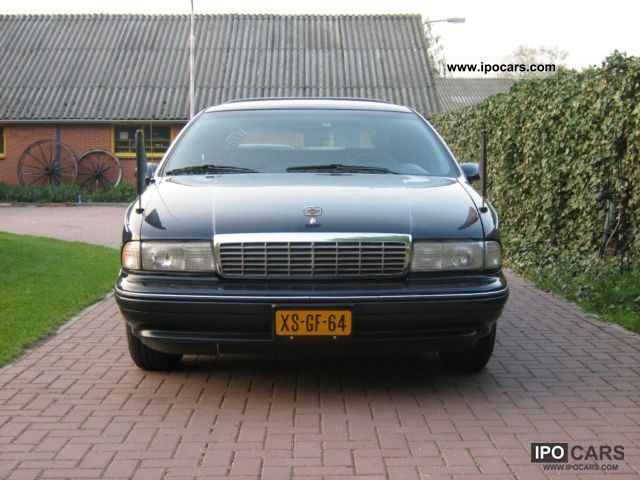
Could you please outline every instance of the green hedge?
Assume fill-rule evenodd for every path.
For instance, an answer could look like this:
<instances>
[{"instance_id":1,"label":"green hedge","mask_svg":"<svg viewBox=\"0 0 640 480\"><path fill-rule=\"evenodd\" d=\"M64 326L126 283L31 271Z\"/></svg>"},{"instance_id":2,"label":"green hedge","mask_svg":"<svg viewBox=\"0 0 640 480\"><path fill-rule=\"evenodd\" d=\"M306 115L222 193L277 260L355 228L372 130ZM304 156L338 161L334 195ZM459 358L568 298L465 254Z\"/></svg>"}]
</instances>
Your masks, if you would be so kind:
<instances>
[{"instance_id":1,"label":"green hedge","mask_svg":"<svg viewBox=\"0 0 640 480\"><path fill-rule=\"evenodd\" d=\"M480 105L435 116L431 119L461 161L479 161L481 130L486 127L488 134L488 197L501 215L503 236L509 263L522 271L550 268L557 264L574 265L578 270L594 265L602 238L605 208L595 201L596 194L607 188L615 190L619 200L622 223L619 237L622 256L637 267L640 259L640 233L638 229L640 218L640 59L615 52L598 68L591 68L583 72L563 71L548 79L518 81L508 93L491 97Z\"/></svg>"},{"instance_id":2,"label":"green hedge","mask_svg":"<svg viewBox=\"0 0 640 480\"><path fill-rule=\"evenodd\" d=\"M46 203L56 202L67 203L77 203L79 195L83 202L98 202L107 203L130 202L134 200L137 196L135 187L128 184L121 184L114 188L106 191L102 191L90 192L74 184L56 186L23 186L11 185L0 183L0 202L23 202Z\"/></svg>"}]
</instances>

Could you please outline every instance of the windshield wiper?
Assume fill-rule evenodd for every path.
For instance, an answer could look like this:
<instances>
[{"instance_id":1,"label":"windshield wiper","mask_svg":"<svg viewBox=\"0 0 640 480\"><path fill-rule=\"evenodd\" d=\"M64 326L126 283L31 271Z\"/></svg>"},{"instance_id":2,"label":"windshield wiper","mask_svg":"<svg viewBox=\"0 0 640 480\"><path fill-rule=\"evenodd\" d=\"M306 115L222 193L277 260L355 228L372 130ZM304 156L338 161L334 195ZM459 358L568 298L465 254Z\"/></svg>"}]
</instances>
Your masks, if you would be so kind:
<instances>
[{"instance_id":1,"label":"windshield wiper","mask_svg":"<svg viewBox=\"0 0 640 480\"><path fill-rule=\"evenodd\" d=\"M259 173L256 170L248 168L225 165L203 164L205 165L197 165L170 170L165 174L170 175L193 174L222 173Z\"/></svg>"},{"instance_id":2,"label":"windshield wiper","mask_svg":"<svg viewBox=\"0 0 640 480\"><path fill-rule=\"evenodd\" d=\"M323 164L321 165L311 165L291 167L287 168L287 172L291 172L320 171L318 172L332 171L354 173L371 173L392 174L396 174L398 173L389 169L381 167L364 166L356 165L334 164Z\"/></svg>"}]
</instances>

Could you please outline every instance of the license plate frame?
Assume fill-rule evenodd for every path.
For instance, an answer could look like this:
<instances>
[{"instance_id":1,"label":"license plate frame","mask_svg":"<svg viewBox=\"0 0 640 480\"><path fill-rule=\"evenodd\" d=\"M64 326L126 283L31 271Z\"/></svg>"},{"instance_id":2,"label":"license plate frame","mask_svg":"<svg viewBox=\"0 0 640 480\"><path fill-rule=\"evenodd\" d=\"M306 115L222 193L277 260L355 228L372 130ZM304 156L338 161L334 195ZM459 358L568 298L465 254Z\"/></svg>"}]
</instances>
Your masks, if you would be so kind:
<instances>
[{"instance_id":1,"label":"license plate frame","mask_svg":"<svg viewBox=\"0 0 640 480\"><path fill-rule=\"evenodd\" d=\"M297 339L301 340L318 339L331 339L335 340L350 338L353 334L353 310L347 306L326 306L318 307L273 305L272 336L277 339ZM289 315L285 323L282 319L282 315ZM330 321L335 322L335 329L331 328ZM293 329L294 324L298 324L298 330ZM287 325L287 329L282 328L283 323ZM344 329L339 323L343 320ZM314 316L311 320L308 316ZM292 316L297 314L297 318Z\"/></svg>"}]
</instances>

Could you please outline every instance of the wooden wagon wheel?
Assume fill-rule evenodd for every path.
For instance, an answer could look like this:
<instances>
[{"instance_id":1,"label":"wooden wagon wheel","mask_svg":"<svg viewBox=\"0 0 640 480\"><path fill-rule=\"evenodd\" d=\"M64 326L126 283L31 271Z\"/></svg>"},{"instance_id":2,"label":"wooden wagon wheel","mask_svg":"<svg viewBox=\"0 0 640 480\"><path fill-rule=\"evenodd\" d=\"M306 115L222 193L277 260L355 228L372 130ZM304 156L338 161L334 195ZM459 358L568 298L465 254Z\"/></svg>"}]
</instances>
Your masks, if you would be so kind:
<instances>
[{"instance_id":1,"label":"wooden wagon wheel","mask_svg":"<svg viewBox=\"0 0 640 480\"><path fill-rule=\"evenodd\" d=\"M19 160L18 167L18 177L21 185L57 185L71 183L75 181L78 169L76 155L70 147L56 140L40 140L27 147L22 154Z\"/></svg>"},{"instance_id":2,"label":"wooden wagon wheel","mask_svg":"<svg viewBox=\"0 0 640 480\"><path fill-rule=\"evenodd\" d=\"M121 181L123 172L119 160L111 153L104 150L97 149L83 153L78 160L78 168L77 183L82 186L90 190L106 190L117 186Z\"/></svg>"}]
</instances>

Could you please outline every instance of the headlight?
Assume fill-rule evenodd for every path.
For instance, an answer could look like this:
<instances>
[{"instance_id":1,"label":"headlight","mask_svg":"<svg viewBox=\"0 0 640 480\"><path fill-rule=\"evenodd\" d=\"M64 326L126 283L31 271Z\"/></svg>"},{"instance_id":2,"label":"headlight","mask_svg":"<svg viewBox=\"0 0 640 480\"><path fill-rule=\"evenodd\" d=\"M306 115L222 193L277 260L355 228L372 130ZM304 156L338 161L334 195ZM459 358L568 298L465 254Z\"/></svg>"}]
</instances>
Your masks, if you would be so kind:
<instances>
[{"instance_id":1,"label":"headlight","mask_svg":"<svg viewBox=\"0 0 640 480\"><path fill-rule=\"evenodd\" d=\"M434 241L430 242L415 242L413 248L412 263L411 267L413 272L429 272L456 271L490 269L498 269L501 264L501 250L498 242L467 241Z\"/></svg>"},{"instance_id":2,"label":"headlight","mask_svg":"<svg viewBox=\"0 0 640 480\"><path fill-rule=\"evenodd\" d=\"M186 242L164 241L144 241L142 242L129 242L124 246L122 256L122 264L124 268L152 271L181 272L215 272L212 244L208 242Z\"/></svg>"}]
</instances>

